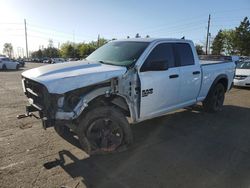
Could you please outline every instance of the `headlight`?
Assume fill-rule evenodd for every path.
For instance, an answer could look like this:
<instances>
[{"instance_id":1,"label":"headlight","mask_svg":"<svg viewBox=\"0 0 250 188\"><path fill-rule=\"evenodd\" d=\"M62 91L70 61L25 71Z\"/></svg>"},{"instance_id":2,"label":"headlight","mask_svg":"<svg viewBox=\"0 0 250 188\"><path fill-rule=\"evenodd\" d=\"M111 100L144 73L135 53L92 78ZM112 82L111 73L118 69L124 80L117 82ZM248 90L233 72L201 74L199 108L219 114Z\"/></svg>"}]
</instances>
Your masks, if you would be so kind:
<instances>
[{"instance_id":1,"label":"headlight","mask_svg":"<svg viewBox=\"0 0 250 188\"><path fill-rule=\"evenodd\" d=\"M60 97L57 102L57 106L60 108L62 108L64 104L64 97Z\"/></svg>"}]
</instances>

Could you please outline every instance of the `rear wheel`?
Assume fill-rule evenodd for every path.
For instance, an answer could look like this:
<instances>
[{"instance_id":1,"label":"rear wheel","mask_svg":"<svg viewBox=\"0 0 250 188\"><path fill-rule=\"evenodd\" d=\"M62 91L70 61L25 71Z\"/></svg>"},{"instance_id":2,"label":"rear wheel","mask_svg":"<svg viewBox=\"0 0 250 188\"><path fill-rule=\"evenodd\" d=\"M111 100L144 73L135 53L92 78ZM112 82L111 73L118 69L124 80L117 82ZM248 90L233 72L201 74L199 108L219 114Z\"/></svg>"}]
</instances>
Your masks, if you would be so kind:
<instances>
[{"instance_id":1,"label":"rear wheel","mask_svg":"<svg viewBox=\"0 0 250 188\"><path fill-rule=\"evenodd\" d=\"M133 138L130 126L126 118L123 113L121 113L119 109L114 107L108 106L104 106L102 107L98 107L91 110L86 114L79 125L78 135L80 143L83 149L89 154L102 154L111 153L116 151L120 151L125 149L133 142Z\"/></svg>"},{"instance_id":2,"label":"rear wheel","mask_svg":"<svg viewBox=\"0 0 250 188\"><path fill-rule=\"evenodd\" d=\"M206 99L204 100L203 105L204 109L208 112L214 112L221 111L223 106L225 95L225 88L222 83L218 83L209 93Z\"/></svg>"}]
</instances>

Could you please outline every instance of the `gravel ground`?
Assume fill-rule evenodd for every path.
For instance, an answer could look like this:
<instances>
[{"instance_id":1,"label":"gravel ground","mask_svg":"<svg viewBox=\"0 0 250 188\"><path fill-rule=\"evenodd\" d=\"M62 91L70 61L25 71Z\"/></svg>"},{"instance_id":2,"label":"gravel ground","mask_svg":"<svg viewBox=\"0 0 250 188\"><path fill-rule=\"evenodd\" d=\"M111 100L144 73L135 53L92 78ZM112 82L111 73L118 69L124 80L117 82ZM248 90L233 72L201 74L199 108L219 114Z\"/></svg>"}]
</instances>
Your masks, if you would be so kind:
<instances>
[{"instance_id":1,"label":"gravel ground","mask_svg":"<svg viewBox=\"0 0 250 188\"><path fill-rule=\"evenodd\" d=\"M75 138L63 139L56 134L53 128L43 130L40 121L33 118L28 118L20 120L15 119L17 114L23 113L27 100L22 91L20 75L23 70L17 71L0 72L0 110L1 114L0 121L0 187L68 187L72 188L81 187L154 187L162 187L209 188L250 187L250 89L234 88L227 94L223 111L216 114L210 114L203 112L201 106L197 105L192 109L180 110L171 114L132 126L135 139L135 144L127 151L112 155L88 157L85 152L79 149L79 144ZM40 66L40 64L27 63L25 69Z\"/></svg>"}]
</instances>

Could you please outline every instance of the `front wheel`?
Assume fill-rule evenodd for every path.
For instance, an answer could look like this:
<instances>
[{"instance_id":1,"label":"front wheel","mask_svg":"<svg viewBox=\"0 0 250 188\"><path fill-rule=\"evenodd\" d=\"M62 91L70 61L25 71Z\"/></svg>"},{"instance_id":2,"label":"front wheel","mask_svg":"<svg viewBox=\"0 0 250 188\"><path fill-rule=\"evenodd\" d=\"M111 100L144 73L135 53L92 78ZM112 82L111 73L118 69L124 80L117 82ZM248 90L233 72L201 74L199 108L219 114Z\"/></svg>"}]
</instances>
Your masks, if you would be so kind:
<instances>
[{"instance_id":1,"label":"front wheel","mask_svg":"<svg viewBox=\"0 0 250 188\"><path fill-rule=\"evenodd\" d=\"M55 123L54 128L58 135L62 137L63 138L65 138L69 136L71 132L70 133L70 129L66 126L61 124L56 124Z\"/></svg>"},{"instance_id":2,"label":"front wheel","mask_svg":"<svg viewBox=\"0 0 250 188\"><path fill-rule=\"evenodd\" d=\"M79 139L81 145L84 151L85 151L89 154L105 154L123 150L133 142L133 137L130 126L126 118L122 112L117 108L110 106L104 106L100 107L97 107L87 112L87 113L81 121L79 125L79 128L77 132Z\"/></svg>"},{"instance_id":3,"label":"front wheel","mask_svg":"<svg viewBox=\"0 0 250 188\"><path fill-rule=\"evenodd\" d=\"M222 83L218 83L209 93L207 97L203 102L203 106L205 110L205 111L210 112L216 112L221 111L223 106L225 95L225 88Z\"/></svg>"}]
</instances>

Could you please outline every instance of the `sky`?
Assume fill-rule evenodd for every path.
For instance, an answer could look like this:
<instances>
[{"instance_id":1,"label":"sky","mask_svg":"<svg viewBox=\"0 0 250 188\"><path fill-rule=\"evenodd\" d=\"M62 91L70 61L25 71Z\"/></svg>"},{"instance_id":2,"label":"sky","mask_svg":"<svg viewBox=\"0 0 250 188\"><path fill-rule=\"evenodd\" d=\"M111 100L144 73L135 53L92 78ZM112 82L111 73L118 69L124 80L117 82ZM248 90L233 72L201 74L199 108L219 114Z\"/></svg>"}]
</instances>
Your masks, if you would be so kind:
<instances>
[{"instance_id":1,"label":"sky","mask_svg":"<svg viewBox=\"0 0 250 188\"><path fill-rule=\"evenodd\" d=\"M115 38L119 40L128 36L134 37L138 32L142 38L148 35L154 38L160 37L175 38L179 38L184 37L190 39L199 44L205 44L208 16L211 13L211 28L210 32L212 36L215 36L219 29L232 29L239 25L245 16L250 17L250 0L199 0L201 1L193 0L145 0L143 1L129 0L54 0L0 0L0 53L1 55L4 43L9 42L13 44L15 56L25 54L24 19L26 19L27 25L28 47L31 52L43 47L47 47L49 39L52 39L54 47L60 47L61 44L68 41L77 42L88 42L93 40L97 40L98 34L102 37L109 39Z\"/></svg>"}]
</instances>

